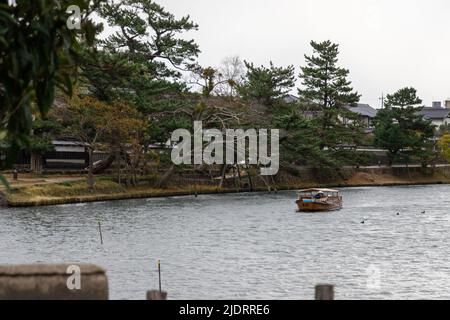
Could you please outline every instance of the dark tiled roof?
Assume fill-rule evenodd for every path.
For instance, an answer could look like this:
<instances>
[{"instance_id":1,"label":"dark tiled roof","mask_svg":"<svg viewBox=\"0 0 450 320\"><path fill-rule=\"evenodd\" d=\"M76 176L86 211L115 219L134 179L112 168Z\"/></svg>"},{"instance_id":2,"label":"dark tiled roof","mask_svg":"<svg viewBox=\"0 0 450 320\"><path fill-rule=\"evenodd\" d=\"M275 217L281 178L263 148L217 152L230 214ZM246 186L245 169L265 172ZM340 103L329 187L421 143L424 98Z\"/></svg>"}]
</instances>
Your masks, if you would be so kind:
<instances>
[{"instance_id":1,"label":"dark tiled roof","mask_svg":"<svg viewBox=\"0 0 450 320\"><path fill-rule=\"evenodd\" d=\"M449 117L450 113L450 109L444 108L429 107L425 107L418 113L421 114L424 118L431 119L443 119Z\"/></svg>"},{"instance_id":2,"label":"dark tiled roof","mask_svg":"<svg viewBox=\"0 0 450 320\"><path fill-rule=\"evenodd\" d=\"M355 106L351 106L351 105L344 106L344 108L348 109L348 110L363 116L368 116L366 117L374 118L376 115L377 114L377 110L371 107L370 105L366 104L356 104Z\"/></svg>"},{"instance_id":3,"label":"dark tiled roof","mask_svg":"<svg viewBox=\"0 0 450 320\"><path fill-rule=\"evenodd\" d=\"M283 98L284 102L289 103L297 102L299 99L299 98L293 95L289 94L288 94L284 97Z\"/></svg>"}]
</instances>

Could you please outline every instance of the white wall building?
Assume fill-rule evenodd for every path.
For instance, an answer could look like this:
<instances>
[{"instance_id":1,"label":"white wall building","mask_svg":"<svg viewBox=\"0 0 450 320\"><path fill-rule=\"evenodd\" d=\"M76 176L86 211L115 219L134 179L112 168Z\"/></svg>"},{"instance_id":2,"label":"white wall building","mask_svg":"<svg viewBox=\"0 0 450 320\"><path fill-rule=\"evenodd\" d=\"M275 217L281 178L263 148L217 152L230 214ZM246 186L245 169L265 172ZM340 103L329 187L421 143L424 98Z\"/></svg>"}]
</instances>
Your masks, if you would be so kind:
<instances>
[{"instance_id":1,"label":"white wall building","mask_svg":"<svg viewBox=\"0 0 450 320\"><path fill-rule=\"evenodd\" d=\"M420 112L421 115L425 118L431 120L433 125L440 127L441 125L445 125L450 124L450 100L446 100L444 103L445 108L444 106L443 108L441 102L433 102L433 106L431 107L424 107Z\"/></svg>"}]
</instances>

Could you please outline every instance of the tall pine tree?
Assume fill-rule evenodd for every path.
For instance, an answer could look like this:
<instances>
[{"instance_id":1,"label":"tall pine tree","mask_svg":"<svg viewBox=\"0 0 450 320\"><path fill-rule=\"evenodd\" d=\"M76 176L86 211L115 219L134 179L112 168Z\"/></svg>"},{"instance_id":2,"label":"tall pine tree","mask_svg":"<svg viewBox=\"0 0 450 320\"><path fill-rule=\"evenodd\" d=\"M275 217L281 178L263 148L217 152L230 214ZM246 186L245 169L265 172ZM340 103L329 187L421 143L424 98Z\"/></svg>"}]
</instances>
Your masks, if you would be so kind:
<instances>
[{"instance_id":1,"label":"tall pine tree","mask_svg":"<svg viewBox=\"0 0 450 320\"><path fill-rule=\"evenodd\" d=\"M320 43L311 41L311 45L313 49L313 55L309 56L305 55L306 62L306 66L301 67L301 72L299 77L302 81L303 88L299 90L299 94L305 101L319 106L324 110L331 108L336 108L348 104L354 104L359 102L360 95L351 88L351 82L346 79L350 71L337 66L339 50L339 45L335 44L328 40Z\"/></svg>"},{"instance_id":2,"label":"tall pine tree","mask_svg":"<svg viewBox=\"0 0 450 320\"><path fill-rule=\"evenodd\" d=\"M105 39L97 44L96 48L84 51L82 68L84 84L88 91L101 101L111 102L121 100L136 106L148 122L151 133L152 140L167 142L168 137L166 128L172 120L167 114L176 110L184 101L184 95L187 90L185 84L180 81L182 70L186 70L192 67L199 52L198 46L193 40L189 40L183 35L187 32L197 30L197 25L187 16L178 18L158 4L151 0L134 0L114 1L110 0L103 3L98 13L115 32ZM160 116L161 111L167 113L164 118ZM154 141L144 141L146 145Z\"/></svg>"},{"instance_id":3,"label":"tall pine tree","mask_svg":"<svg viewBox=\"0 0 450 320\"><path fill-rule=\"evenodd\" d=\"M352 117L347 109L341 107L345 105L351 105L356 104L359 100L360 96L351 86L351 82L347 80L349 70L339 67L338 65L339 46L328 40L320 43L311 41L311 45L313 49L313 55L309 56L305 55L306 62L306 66L301 67L301 72L299 76L302 81L302 88L299 89L299 95L303 103L318 110L317 117L320 129L318 133L322 141L321 148L327 148L338 149L344 145L356 145L361 135L361 128L354 123L351 125L344 125L340 119Z\"/></svg>"}]
</instances>

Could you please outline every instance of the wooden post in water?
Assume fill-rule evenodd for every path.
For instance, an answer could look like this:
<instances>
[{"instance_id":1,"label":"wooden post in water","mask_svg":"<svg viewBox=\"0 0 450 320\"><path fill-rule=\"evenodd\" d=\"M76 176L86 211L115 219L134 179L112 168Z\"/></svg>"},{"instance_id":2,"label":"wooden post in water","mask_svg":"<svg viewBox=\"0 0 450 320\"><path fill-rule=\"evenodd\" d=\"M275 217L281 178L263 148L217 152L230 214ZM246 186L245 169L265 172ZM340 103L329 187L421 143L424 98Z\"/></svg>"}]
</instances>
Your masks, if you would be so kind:
<instances>
[{"instance_id":1,"label":"wooden post in water","mask_svg":"<svg viewBox=\"0 0 450 320\"><path fill-rule=\"evenodd\" d=\"M149 290L151 291L147 291L147 300L167 300L167 293L165 292L161 292L157 290Z\"/></svg>"},{"instance_id":2,"label":"wooden post in water","mask_svg":"<svg viewBox=\"0 0 450 320\"><path fill-rule=\"evenodd\" d=\"M98 222L98 226L100 237L101 243L103 246L103 240L102 236L101 223L99 219Z\"/></svg>"},{"instance_id":3,"label":"wooden post in water","mask_svg":"<svg viewBox=\"0 0 450 320\"><path fill-rule=\"evenodd\" d=\"M315 300L334 300L334 287L333 285L325 284L320 284L315 286Z\"/></svg>"}]
</instances>

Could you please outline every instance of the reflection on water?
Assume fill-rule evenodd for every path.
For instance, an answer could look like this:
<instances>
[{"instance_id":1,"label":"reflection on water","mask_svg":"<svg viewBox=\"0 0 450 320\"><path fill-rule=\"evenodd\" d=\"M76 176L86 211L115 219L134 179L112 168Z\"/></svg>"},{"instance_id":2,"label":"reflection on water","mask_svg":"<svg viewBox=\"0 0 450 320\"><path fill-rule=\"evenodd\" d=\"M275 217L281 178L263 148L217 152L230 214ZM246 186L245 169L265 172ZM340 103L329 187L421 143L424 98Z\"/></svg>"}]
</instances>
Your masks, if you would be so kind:
<instances>
[{"instance_id":1,"label":"reflection on water","mask_svg":"<svg viewBox=\"0 0 450 320\"><path fill-rule=\"evenodd\" d=\"M295 192L203 196L148 199L16 209L0 207L0 263L71 262L86 262L99 264L107 269L112 299L144 299L146 290L158 287L156 261L161 258L163 287L172 299L312 299L314 285L323 282L336 284L336 299L437 299L450 298L450 251L449 238L450 186L420 186L414 187L364 188L343 189L344 210L330 213L295 213ZM96 219L101 219L104 245L100 245Z\"/></svg>"}]
</instances>

